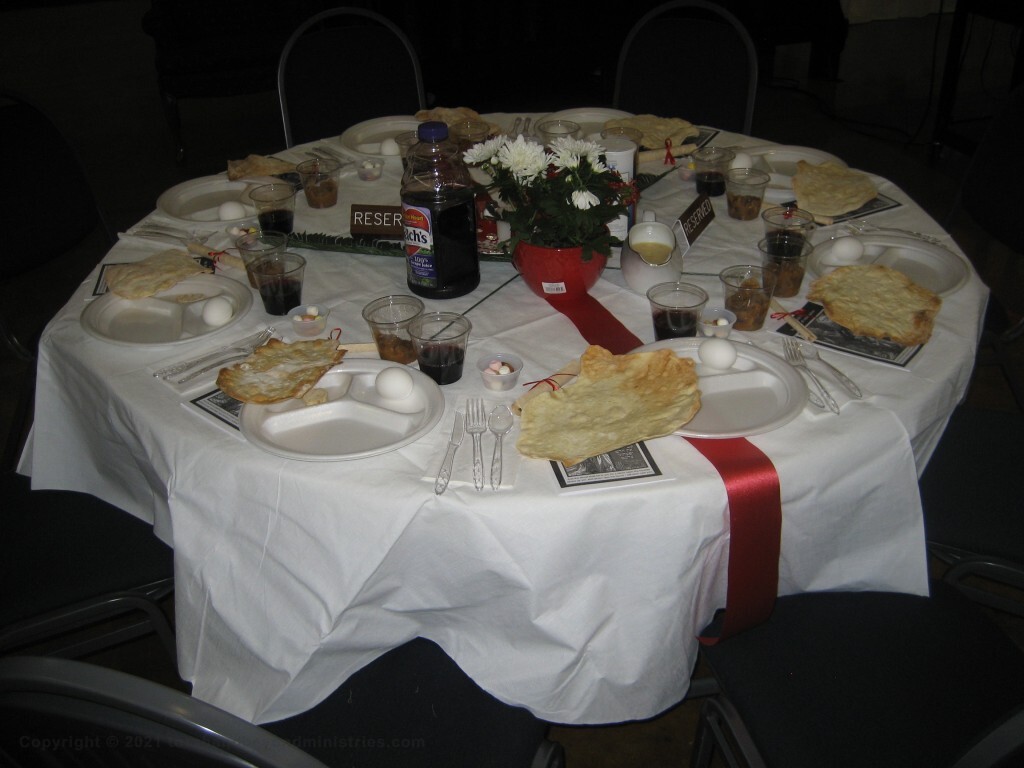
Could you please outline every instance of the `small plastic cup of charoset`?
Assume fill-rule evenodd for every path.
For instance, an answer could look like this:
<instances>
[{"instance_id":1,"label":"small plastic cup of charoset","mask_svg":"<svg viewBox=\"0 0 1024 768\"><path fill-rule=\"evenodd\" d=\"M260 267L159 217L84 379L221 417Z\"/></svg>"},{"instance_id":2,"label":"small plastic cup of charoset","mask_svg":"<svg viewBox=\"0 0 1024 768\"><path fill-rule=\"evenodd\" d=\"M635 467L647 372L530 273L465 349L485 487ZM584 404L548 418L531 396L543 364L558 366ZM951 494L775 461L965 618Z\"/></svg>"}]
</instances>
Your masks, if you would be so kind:
<instances>
[{"instance_id":1,"label":"small plastic cup of charoset","mask_svg":"<svg viewBox=\"0 0 1024 768\"><path fill-rule=\"evenodd\" d=\"M482 382L487 389L498 391L506 391L514 387L518 380L523 366L523 360L514 354L506 353L497 353L493 354L485 354L478 359L477 366Z\"/></svg>"}]
</instances>

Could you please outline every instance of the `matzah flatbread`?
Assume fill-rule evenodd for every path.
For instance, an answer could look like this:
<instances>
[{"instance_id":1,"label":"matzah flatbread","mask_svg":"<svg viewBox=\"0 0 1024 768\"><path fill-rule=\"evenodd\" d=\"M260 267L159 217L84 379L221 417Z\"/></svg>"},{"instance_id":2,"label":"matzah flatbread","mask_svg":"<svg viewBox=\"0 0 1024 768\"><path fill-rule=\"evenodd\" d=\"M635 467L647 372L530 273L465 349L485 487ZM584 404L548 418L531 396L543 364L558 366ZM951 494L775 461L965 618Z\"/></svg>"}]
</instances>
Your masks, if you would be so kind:
<instances>
[{"instance_id":1,"label":"matzah flatbread","mask_svg":"<svg viewBox=\"0 0 1024 768\"><path fill-rule=\"evenodd\" d=\"M118 264L107 267L105 277L108 288L116 295L129 299L141 299L171 288L186 278L208 271L194 260L188 252L172 249L151 256L141 261L128 264Z\"/></svg>"},{"instance_id":2,"label":"matzah flatbread","mask_svg":"<svg viewBox=\"0 0 1024 768\"><path fill-rule=\"evenodd\" d=\"M857 335L890 340L905 346L925 344L932 334L935 318L941 306L941 299L933 292L916 284L903 273L883 265L842 266L812 282L806 298L822 303L828 318Z\"/></svg>"},{"instance_id":3,"label":"matzah flatbread","mask_svg":"<svg viewBox=\"0 0 1024 768\"><path fill-rule=\"evenodd\" d=\"M797 200L798 207L820 217L832 217L841 215L858 209L877 196L877 190L870 178L866 175L831 162L815 165L801 159L797 164L797 172L792 178L792 184Z\"/></svg>"},{"instance_id":4,"label":"matzah flatbread","mask_svg":"<svg viewBox=\"0 0 1024 768\"><path fill-rule=\"evenodd\" d=\"M628 127L640 131L642 135L641 146L650 149L663 149L667 139L671 139L672 147L681 147L687 144L687 139L699 136L699 128L688 121L680 118L673 118L661 117L650 114L643 114L630 117L610 119L604 123L604 128L619 127Z\"/></svg>"},{"instance_id":5,"label":"matzah flatbread","mask_svg":"<svg viewBox=\"0 0 1024 768\"><path fill-rule=\"evenodd\" d=\"M333 339L322 339L289 343L272 338L267 344L258 348L246 359L232 366L221 370L217 379L217 386L224 392L237 400L248 403L270 404L293 398L302 398L320 379L323 375L341 360L345 353Z\"/></svg>"},{"instance_id":6,"label":"matzah flatbread","mask_svg":"<svg viewBox=\"0 0 1024 768\"><path fill-rule=\"evenodd\" d=\"M669 349L615 356L600 346L590 346L582 356L579 378L572 384L562 389L537 395L524 404L521 416L521 431L515 447L526 457L561 461L570 466L590 457L639 441L669 434L691 420L700 408L700 395L694 360L678 357Z\"/></svg>"},{"instance_id":7,"label":"matzah flatbread","mask_svg":"<svg viewBox=\"0 0 1024 768\"><path fill-rule=\"evenodd\" d=\"M250 153L246 158L238 160L229 160L227 164L227 175L229 180L238 180L248 178L271 176L295 171L296 164L270 157Z\"/></svg>"}]
</instances>

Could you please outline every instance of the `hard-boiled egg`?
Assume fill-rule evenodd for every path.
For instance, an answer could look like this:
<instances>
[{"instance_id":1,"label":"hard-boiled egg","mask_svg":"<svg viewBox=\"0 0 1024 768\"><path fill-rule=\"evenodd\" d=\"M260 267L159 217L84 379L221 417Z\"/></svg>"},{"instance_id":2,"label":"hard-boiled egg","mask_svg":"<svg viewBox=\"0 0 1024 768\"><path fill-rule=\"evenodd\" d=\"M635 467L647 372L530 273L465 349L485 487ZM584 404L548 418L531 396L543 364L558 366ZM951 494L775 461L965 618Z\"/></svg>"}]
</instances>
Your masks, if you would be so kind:
<instances>
[{"instance_id":1,"label":"hard-boiled egg","mask_svg":"<svg viewBox=\"0 0 1024 768\"><path fill-rule=\"evenodd\" d=\"M402 367L393 366L383 369L377 375L375 381L375 389L381 397L391 400L400 400L408 397L413 393L414 384L412 376Z\"/></svg>"},{"instance_id":2,"label":"hard-boiled egg","mask_svg":"<svg viewBox=\"0 0 1024 768\"><path fill-rule=\"evenodd\" d=\"M862 242L858 238L851 236L837 238L833 243L832 247L822 260L826 263L831 264L851 264L858 261L864 253L864 247Z\"/></svg>"},{"instance_id":3,"label":"hard-boiled egg","mask_svg":"<svg viewBox=\"0 0 1024 768\"><path fill-rule=\"evenodd\" d=\"M221 221L227 221L234 220L246 217L247 213L246 209L240 202L234 201L224 201L218 208L218 216Z\"/></svg>"},{"instance_id":4,"label":"hard-boiled egg","mask_svg":"<svg viewBox=\"0 0 1024 768\"><path fill-rule=\"evenodd\" d=\"M733 168L751 168L753 163L752 157L749 154L741 152L737 152L734 157L730 165Z\"/></svg>"},{"instance_id":5,"label":"hard-boiled egg","mask_svg":"<svg viewBox=\"0 0 1024 768\"><path fill-rule=\"evenodd\" d=\"M698 355L702 363L714 369L725 370L731 368L737 359L737 350L730 341L720 338L709 338L701 343L698 349Z\"/></svg>"},{"instance_id":6,"label":"hard-boiled egg","mask_svg":"<svg viewBox=\"0 0 1024 768\"><path fill-rule=\"evenodd\" d=\"M395 156L399 155L399 147L395 139L390 137L387 137L381 141L380 148L380 155Z\"/></svg>"},{"instance_id":7,"label":"hard-boiled egg","mask_svg":"<svg viewBox=\"0 0 1024 768\"><path fill-rule=\"evenodd\" d=\"M222 296L215 296L207 301L204 306L202 312L202 316L203 322L212 327L218 327L223 325L230 321L234 312L234 308L231 302L226 298Z\"/></svg>"}]
</instances>

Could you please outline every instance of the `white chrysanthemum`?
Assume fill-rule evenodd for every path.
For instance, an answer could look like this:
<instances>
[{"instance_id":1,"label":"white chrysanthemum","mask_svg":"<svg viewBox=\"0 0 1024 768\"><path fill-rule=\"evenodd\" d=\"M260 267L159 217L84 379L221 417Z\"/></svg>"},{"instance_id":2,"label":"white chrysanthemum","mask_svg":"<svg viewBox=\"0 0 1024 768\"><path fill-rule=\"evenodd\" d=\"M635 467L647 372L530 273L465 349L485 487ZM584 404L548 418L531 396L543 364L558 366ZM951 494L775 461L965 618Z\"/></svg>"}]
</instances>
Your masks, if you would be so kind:
<instances>
[{"instance_id":1,"label":"white chrysanthemum","mask_svg":"<svg viewBox=\"0 0 1024 768\"><path fill-rule=\"evenodd\" d=\"M574 207L580 210L587 210L595 206L599 205L600 201L598 197L591 192L585 189L572 192L571 196Z\"/></svg>"},{"instance_id":2,"label":"white chrysanthemum","mask_svg":"<svg viewBox=\"0 0 1024 768\"><path fill-rule=\"evenodd\" d=\"M505 141L504 137L499 136L477 144L464 152L463 158L467 164L474 165L485 163L491 160Z\"/></svg>"},{"instance_id":3,"label":"white chrysanthemum","mask_svg":"<svg viewBox=\"0 0 1024 768\"><path fill-rule=\"evenodd\" d=\"M541 145L527 141L520 135L516 140L511 142L507 141L498 149L495 160L499 166L506 169L519 181L529 181L539 176L547 170L550 158Z\"/></svg>"},{"instance_id":4,"label":"white chrysanthemum","mask_svg":"<svg viewBox=\"0 0 1024 768\"><path fill-rule=\"evenodd\" d=\"M552 149L555 155L555 166L574 169L578 167L581 161L585 159L598 173L606 169L601 160L601 156L604 151L602 147L594 142L566 137L562 137L552 141Z\"/></svg>"},{"instance_id":5,"label":"white chrysanthemum","mask_svg":"<svg viewBox=\"0 0 1024 768\"><path fill-rule=\"evenodd\" d=\"M552 165L557 168L572 171L577 171L581 162L581 158L579 154L572 152L567 149L561 149L554 154L551 160Z\"/></svg>"}]
</instances>

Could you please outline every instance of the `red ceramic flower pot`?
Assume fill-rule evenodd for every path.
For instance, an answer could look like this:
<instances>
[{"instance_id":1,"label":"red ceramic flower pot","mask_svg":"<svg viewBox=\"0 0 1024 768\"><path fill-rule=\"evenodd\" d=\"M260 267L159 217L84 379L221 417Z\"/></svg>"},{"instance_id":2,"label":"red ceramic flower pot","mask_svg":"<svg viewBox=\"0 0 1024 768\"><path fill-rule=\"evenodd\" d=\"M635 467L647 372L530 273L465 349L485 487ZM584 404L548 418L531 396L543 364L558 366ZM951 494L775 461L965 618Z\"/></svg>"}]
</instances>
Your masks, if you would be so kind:
<instances>
[{"instance_id":1,"label":"red ceramic flower pot","mask_svg":"<svg viewBox=\"0 0 1024 768\"><path fill-rule=\"evenodd\" d=\"M600 277L606 265L607 259L603 254L593 253L589 261L582 260L582 247L556 248L534 245L520 241L516 247L513 263L531 290L539 296L550 301L570 301L586 295Z\"/></svg>"}]
</instances>

